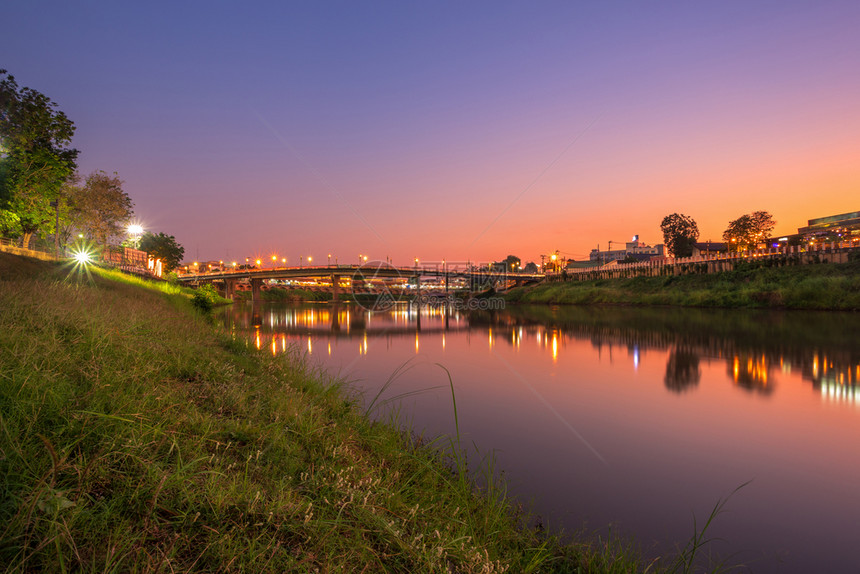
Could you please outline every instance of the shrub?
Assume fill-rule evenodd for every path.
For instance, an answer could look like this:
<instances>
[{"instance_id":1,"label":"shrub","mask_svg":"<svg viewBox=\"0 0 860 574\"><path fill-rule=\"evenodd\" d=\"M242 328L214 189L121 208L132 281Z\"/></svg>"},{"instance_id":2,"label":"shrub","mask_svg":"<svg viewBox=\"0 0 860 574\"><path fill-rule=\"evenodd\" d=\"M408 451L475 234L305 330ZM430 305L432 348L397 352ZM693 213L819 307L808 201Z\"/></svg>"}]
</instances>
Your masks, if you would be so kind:
<instances>
[{"instance_id":1,"label":"shrub","mask_svg":"<svg viewBox=\"0 0 860 574\"><path fill-rule=\"evenodd\" d=\"M214 304L218 297L217 292L212 284L206 284L201 286L197 289L192 297L192 304L194 308L203 313L209 313L212 309Z\"/></svg>"}]
</instances>

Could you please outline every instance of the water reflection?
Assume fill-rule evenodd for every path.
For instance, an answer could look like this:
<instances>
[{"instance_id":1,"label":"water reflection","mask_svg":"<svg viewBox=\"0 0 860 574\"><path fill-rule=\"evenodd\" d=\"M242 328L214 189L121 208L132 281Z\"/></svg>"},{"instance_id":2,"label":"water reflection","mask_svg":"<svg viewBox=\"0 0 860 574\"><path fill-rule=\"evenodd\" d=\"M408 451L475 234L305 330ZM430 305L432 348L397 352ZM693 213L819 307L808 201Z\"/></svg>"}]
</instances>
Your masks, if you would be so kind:
<instances>
[{"instance_id":1,"label":"water reflection","mask_svg":"<svg viewBox=\"0 0 860 574\"><path fill-rule=\"evenodd\" d=\"M384 311L368 310L353 304L318 305L258 304L254 306L238 304L224 310L223 321L238 337L248 333L257 349L269 348L273 354L285 353L291 344L300 344L309 354L332 353L332 341L353 340L360 357L386 349L373 349L368 340L414 339L414 354L423 352L425 339L429 346L447 351L451 334L466 335L457 345L471 347L481 340L488 351L502 344L518 353L543 354L555 364L566 354L570 345L588 342L604 359L630 361L635 371L650 351L668 352L663 380L667 391L677 394L695 393L701 379L701 362L724 361L728 381L742 392L768 397L778 388L777 375L796 372L828 401L858 404L860 372L860 317L851 314L673 309L518 307L495 311L461 311L443 306L413 307L404 304Z\"/></svg>"},{"instance_id":2,"label":"water reflection","mask_svg":"<svg viewBox=\"0 0 860 574\"><path fill-rule=\"evenodd\" d=\"M666 368L666 372L664 382L667 388L671 391L679 393L684 391L698 384L701 377L700 360L699 355L689 348L677 347L670 352Z\"/></svg>"}]
</instances>

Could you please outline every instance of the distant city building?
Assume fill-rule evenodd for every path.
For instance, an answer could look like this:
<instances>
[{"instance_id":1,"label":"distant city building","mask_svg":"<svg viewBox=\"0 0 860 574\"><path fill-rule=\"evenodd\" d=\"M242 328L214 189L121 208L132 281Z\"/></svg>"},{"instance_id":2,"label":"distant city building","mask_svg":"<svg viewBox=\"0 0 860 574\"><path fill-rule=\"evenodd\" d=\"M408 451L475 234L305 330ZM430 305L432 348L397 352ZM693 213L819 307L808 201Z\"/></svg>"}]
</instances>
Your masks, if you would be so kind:
<instances>
[{"instance_id":1,"label":"distant city building","mask_svg":"<svg viewBox=\"0 0 860 574\"><path fill-rule=\"evenodd\" d=\"M568 260L566 264L565 269L569 271L583 269L599 267L601 264L601 262L592 260L586 261L580 261Z\"/></svg>"},{"instance_id":2,"label":"distant city building","mask_svg":"<svg viewBox=\"0 0 860 574\"><path fill-rule=\"evenodd\" d=\"M840 242L848 241L860 243L860 211L812 219L808 220L808 226L798 228L798 232L794 234L773 237L768 240L767 245L775 248L781 245L797 245L813 243Z\"/></svg>"},{"instance_id":3,"label":"distant city building","mask_svg":"<svg viewBox=\"0 0 860 574\"><path fill-rule=\"evenodd\" d=\"M724 254L728 252L728 244L724 242L703 242L695 243L693 247L692 256L696 257L720 254Z\"/></svg>"},{"instance_id":4,"label":"distant city building","mask_svg":"<svg viewBox=\"0 0 860 574\"><path fill-rule=\"evenodd\" d=\"M631 241L626 243L624 249L609 250L603 251L597 249L593 249L588 257L591 261L603 264L613 261L619 261L629 258L634 258L640 261L645 261L649 260L653 257L663 257L664 253L664 244L659 244L654 246L650 246L640 241L638 235L634 235Z\"/></svg>"},{"instance_id":5,"label":"distant city building","mask_svg":"<svg viewBox=\"0 0 860 574\"><path fill-rule=\"evenodd\" d=\"M843 240L850 240L854 238L860 237L860 211L807 220L809 224L805 227L798 228L798 235L803 237L807 241L817 239L837 241L841 238Z\"/></svg>"}]
</instances>

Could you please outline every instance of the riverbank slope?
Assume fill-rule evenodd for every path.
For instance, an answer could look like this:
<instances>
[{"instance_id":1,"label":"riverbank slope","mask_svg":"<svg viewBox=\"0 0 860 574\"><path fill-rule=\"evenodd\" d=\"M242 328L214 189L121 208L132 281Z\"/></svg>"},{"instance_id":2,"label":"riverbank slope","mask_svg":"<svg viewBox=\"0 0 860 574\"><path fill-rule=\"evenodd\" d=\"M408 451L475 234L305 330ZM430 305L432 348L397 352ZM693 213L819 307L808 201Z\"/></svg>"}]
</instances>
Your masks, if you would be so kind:
<instances>
[{"instance_id":1,"label":"riverbank slope","mask_svg":"<svg viewBox=\"0 0 860 574\"><path fill-rule=\"evenodd\" d=\"M827 263L781 267L769 267L758 262L744 263L734 270L719 273L581 281L573 280L543 283L533 286L515 288L504 295L505 301L518 303L660 305L738 308L773 308L860 311L860 259L845 263Z\"/></svg>"},{"instance_id":2,"label":"riverbank slope","mask_svg":"<svg viewBox=\"0 0 860 574\"><path fill-rule=\"evenodd\" d=\"M523 528L524 520L496 482L478 494L469 479L456 437L429 443L369 419L341 382L309 366L299 353L275 358L231 337L194 310L190 298L165 283L147 286L101 270L76 271L66 266L0 253L0 500L0 560L9 571L288 572L596 572L642 570L642 566L628 550L561 542L538 529Z\"/></svg>"}]
</instances>

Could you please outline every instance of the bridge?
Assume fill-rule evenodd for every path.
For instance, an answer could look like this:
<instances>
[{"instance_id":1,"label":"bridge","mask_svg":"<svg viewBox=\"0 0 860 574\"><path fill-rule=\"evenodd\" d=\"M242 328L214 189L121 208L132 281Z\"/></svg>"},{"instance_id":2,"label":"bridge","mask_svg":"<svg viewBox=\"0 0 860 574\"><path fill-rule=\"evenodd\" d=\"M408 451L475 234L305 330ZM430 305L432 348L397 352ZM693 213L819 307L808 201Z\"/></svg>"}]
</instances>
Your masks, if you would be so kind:
<instances>
[{"instance_id":1,"label":"bridge","mask_svg":"<svg viewBox=\"0 0 860 574\"><path fill-rule=\"evenodd\" d=\"M337 301L345 279L349 281L349 286L355 288L357 283L365 287L372 284L389 285L399 282L403 285L411 281L415 284L416 293L420 294L422 278L444 279L446 292L451 279L467 280L470 286L479 285L506 288L509 282L519 285L529 282L544 280L545 274L539 273L505 272L507 271L451 268L445 265L398 267L384 263L368 263L361 265L329 265L251 269L231 269L208 272L189 272L179 276L179 281L192 285L198 285L202 283L223 282L225 286L225 297L232 299L239 281L249 281L253 300L258 300L263 282L269 280L326 279L331 281L333 300Z\"/></svg>"}]
</instances>

